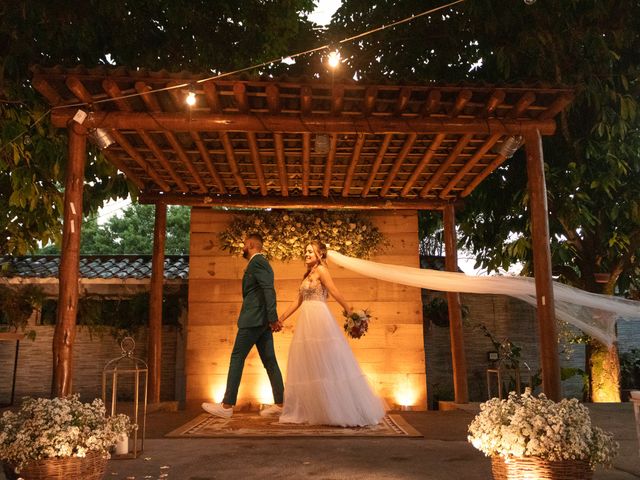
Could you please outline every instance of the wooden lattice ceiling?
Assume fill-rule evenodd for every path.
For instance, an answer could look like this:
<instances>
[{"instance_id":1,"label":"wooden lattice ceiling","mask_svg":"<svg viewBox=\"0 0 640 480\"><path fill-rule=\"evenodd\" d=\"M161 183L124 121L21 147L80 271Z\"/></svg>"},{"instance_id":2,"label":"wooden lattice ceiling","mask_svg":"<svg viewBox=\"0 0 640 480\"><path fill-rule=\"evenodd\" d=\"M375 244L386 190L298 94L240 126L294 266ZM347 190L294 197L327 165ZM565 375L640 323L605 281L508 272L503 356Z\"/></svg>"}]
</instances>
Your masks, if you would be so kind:
<instances>
[{"instance_id":1,"label":"wooden lattice ceiling","mask_svg":"<svg viewBox=\"0 0 640 480\"><path fill-rule=\"evenodd\" d=\"M52 120L57 127L67 127L79 107L91 112L83 126L107 130L116 142L103 153L140 188L142 201L198 205L325 206L436 208L468 196L475 187L506 159L498 147L507 138L535 128L544 136L555 133L555 116L571 102L572 91L566 88L448 85L371 85L309 81L220 79L197 83L198 76L124 69L34 68L33 86L53 105ZM188 108L184 102L188 87L166 88L191 83L196 90L197 105Z\"/></svg>"}]
</instances>

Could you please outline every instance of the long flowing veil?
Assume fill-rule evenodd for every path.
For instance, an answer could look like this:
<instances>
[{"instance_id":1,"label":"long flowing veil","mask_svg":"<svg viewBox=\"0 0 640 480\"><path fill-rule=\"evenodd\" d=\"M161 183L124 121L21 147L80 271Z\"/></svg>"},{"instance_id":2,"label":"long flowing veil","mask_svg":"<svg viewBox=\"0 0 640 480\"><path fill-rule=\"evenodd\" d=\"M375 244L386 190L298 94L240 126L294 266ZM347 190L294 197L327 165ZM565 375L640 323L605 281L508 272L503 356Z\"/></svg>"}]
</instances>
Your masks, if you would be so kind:
<instances>
[{"instance_id":1,"label":"long flowing veil","mask_svg":"<svg viewBox=\"0 0 640 480\"><path fill-rule=\"evenodd\" d=\"M463 273L448 272L379 263L345 256L331 249L328 253L328 259L334 264L363 275L385 281L416 287L441 291L486 294L500 294L512 296L536 307L536 292L534 279L529 277L491 276L483 277L469 276ZM558 319L573 325L589 335L608 345L612 345L616 341L615 322L619 319L640 319L640 302L612 296L591 293L553 281L555 304L555 312Z\"/></svg>"}]
</instances>

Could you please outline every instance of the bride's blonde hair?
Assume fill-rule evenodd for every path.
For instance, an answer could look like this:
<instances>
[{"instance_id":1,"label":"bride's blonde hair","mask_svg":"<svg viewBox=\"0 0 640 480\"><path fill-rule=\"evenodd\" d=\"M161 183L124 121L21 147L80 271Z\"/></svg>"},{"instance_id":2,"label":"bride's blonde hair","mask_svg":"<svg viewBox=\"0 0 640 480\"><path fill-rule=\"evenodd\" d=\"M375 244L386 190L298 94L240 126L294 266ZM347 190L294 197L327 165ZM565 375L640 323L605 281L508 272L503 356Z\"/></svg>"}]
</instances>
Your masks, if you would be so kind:
<instances>
[{"instance_id":1,"label":"bride's blonde hair","mask_svg":"<svg viewBox=\"0 0 640 480\"><path fill-rule=\"evenodd\" d=\"M307 246L311 246L315 254L318 259L318 264L326 266L327 264L326 260L327 258L327 247L322 243L316 240L311 240ZM313 268L308 269L304 276L305 279L311 272Z\"/></svg>"}]
</instances>

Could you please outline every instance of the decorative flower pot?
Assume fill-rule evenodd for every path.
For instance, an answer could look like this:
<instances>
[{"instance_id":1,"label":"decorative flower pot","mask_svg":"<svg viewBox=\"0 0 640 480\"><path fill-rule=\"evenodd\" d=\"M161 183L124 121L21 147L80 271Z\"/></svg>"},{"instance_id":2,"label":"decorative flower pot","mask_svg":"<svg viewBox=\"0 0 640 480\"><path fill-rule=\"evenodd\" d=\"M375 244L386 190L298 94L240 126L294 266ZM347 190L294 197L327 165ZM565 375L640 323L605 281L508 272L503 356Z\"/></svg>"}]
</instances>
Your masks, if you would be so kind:
<instances>
[{"instance_id":1,"label":"decorative flower pot","mask_svg":"<svg viewBox=\"0 0 640 480\"><path fill-rule=\"evenodd\" d=\"M523 480L527 479L552 480L591 480L593 477L593 471L588 462L584 461L569 460L557 461L549 461L534 457L513 457L508 459L498 456L492 456L492 471L494 480Z\"/></svg>"},{"instance_id":2,"label":"decorative flower pot","mask_svg":"<svg viewBox=\"0 0 640 480\"><path fill-rule=\"evenodd\" d=\"M20 478L27 480L102 480L105 473L108 460L99 452L92 451L87 453L86 457L72 457L43 459L31 462L21 469L19 473L15 473L14 466L4 462L4 473L8 480L16 480Z\"/></svg>"},{"instance_id":3,"label":"decorative flower pot","mask_svg":"<svg viewBox=\"0 0 640 480\"><path fill-rule=\"evenodd\" d=\"M128 435L125 433L120 435L119 434L117 442L115 446L115 455L127 455L129 452L128 439Z\"/></svg>"}]
</instances>

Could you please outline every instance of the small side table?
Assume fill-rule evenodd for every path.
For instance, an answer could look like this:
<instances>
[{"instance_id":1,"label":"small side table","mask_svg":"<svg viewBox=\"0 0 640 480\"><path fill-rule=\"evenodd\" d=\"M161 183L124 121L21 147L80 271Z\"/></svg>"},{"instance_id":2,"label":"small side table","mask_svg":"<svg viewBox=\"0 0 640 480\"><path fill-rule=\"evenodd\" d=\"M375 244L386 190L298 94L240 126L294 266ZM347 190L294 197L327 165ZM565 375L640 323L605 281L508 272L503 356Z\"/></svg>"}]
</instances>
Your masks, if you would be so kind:
<instances>
[{"instance_id":1,"label":"small side table","mask_svg":"<svg viewBox=\"0 0 640 480\"><path fill-rule=\"evenodd\" d=\"M637 437L639 445L639 449L638 452L640 456L640 398L633 398L633 397L629 400L631 401L633 405L634 413L636 428Z\"/></svg>"},{"instance_id":2,"label":"small side table","mask_svg":"<svg viewBox=\"0 0 640 480\"><path fill-rule=\"evenodd\" d=\"M488 398L492 398L491 383L491 375L495 375L497 382L498 398L503 399L502 384L503 375L513 373L515 378L515 385L517 393L521 393L521 387L520 372L519 368L513 369L501 368L497 368L488 368L486 371L487 386Z\"/></svg>"},{"instance_id":3,"label":"small side table","mask_svg":"<svg viewBox=\"0 0 640 480\"><path fill-rule=\"evenodd\" d=\"M19 349L19 345L20 341L24 339L24 335L19 333L9 332L0 332L0 341L16 341L12 380L11 395L9 404L1 404L0 406L4 407L13 405L14 401L16 377L17 372Z\"/></svg>"}]
</instances>

